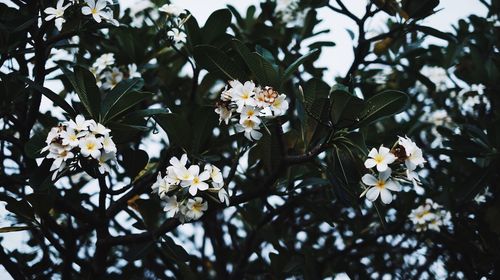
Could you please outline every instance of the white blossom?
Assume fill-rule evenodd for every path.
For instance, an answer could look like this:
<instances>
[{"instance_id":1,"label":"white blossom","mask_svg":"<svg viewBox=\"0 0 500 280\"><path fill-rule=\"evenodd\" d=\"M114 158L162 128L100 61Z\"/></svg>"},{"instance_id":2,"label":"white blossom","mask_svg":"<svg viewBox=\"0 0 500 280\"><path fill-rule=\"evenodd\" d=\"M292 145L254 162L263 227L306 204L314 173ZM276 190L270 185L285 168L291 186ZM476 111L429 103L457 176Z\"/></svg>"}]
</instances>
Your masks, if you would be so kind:
<instances>
[{"instance_id":1,"label":"white blossom","mask_svg":"<svg viewBox=\"0 0 500 280\"><path fill-rule=\"evenodd\" d=\"M390 179L391 173L391 169L387 169L379 174L378 178L370 174L365 174L362 178L362 182L366 185L370 187L367 191L362 194L363 196L366 192L366 198L372 202L376 200L380 194L381 200L384 204L388 204L392 202L393 197L390 191L400 192L401 186L394 180Z\"/></svg>"},{"instance_id":2,"label":"white blossom","mask_svg":"<svg viewBox=\"0 0 500 280\"><path fill-rule=\"evenodd\" d=\"M391 153L389 148L383 147L383 145L381 145L379 149L374 148L370 151L368 155L370 158L366 160L364 164L366 168L372 168L376 166L376 169L380 172L386 171L389 167L387 166L392 163L397 159L395 155Z\"/></svg>"},{"instance_id":3,"label":"white blossom","mask_svg":"<svg viewBox=\"0 0 500 280\"><path fill-rule=\"evenodd\" d=\"M45 17L45 21L49 21L53 19L55 19L55 26L60 32L62 28L62 24L66 21L64 17L64 14L65 10L72 4L68 4L64 6L64 0L59 0L57 3L55 8L49 7L44 10L44 13L48 15Z\"/></svg>"},{"instance_id":4,"label":"white blossom","mask_svg":"<svg viewBox=\"0 0 500 280\"><path fill-rule=\"evenodd\" d=\"M190 220L195 220L199 219L208 208L208 206L207 202L203 202L203 199L200 197L196 197L193 199L189 198L186 204L186 208L185 216Z\"/></svg>"},{"instance_id":5,"label":"white blossom","mask_svg":"<svg viewBox=\"0 0 500 280\"><path fill-rule=\"evenodd\" d=\"M180 208L179 206L180 206L177 200L177 196L175 195L171 196L165 196L163 199L166 201L165 206L163 210L167 212L167 217L173 217L179 212Z\"/></svg>"},{"instance_id":6,"label":"white blossom","mask_svg":"<svg viewBox=\"0 0 500 280\"><path fill-rule=\"evenodd\" d=\"M107 5L106 0L85 0L86 6L83 6L81 10L82 14L87 15L92 15L93 19L98 23L102 22L102 18L106 18L108 16L106 10L105 11L106 5Z\"/></svg>"},{"instance_id":7,"label":"white blossom","mask_svg":"<svg viewBox=\"0 0 500 280\"><path fill-rule=\"evenodd\" d=\"M91 156L92 157L96 159L100 157L101 153L100 148L102 148L102 144L96 137L92 135L88 135L80 141L79 148L80 146L80 153L85 157Z\"/></svg>"},{"instance_id":8,"label":"white blossom","mask_svg":"<svg viewBox=\"0 0 500 280\"><path fill-rule=\"evenodd\" d=\"M167 34L176 44L186 43L187 35L181 30L177 28L172 28L172 30L168 31Z\"/></svg>"},{"instance_id":9,"label":"white blossom","mask_svg":"<svg viewBox=\"0 0 500 280\"><path fill-rule=\"evenodd\" d=\"M200 167L197 165L191 165L188 170L192 175L192 179L190 180L184 180L181 182L181 186L184 187L189 187L189 193L194 196L197 194L198 190L200 191L207 190L210 186L204 181L209 180L210 176L209 172L205 171L203 171L200 175Z\"/></svg>"}]
</instances>

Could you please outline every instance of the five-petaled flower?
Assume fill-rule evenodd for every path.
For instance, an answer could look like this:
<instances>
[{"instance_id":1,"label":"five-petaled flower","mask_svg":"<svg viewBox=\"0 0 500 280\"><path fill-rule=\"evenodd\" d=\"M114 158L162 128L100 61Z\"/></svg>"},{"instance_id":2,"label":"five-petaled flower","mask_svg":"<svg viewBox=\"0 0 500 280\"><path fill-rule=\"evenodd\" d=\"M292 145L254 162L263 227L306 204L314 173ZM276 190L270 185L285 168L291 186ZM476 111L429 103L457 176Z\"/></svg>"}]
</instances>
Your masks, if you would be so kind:
<instances>
[{"instance_id":1,"label":"five-petaled flower","mask_svg":"<svg viewBox=\"0 0 500 280\"><path fill-rule=\"evenodd\" d=\"M98 23L102 22L102 18L106 19L110 17L107 13L106 8L106 4L107 6L106 0L85 0L86 6L82 7L81 12L85 15L92 15L93 19Z\"/></svg>"},{"instance_id":2,"label":"five-petaled flower","mask_svg":"<svg viewBox=\"0 0 500 280\"><path fill-rule=\"evenodd\" d=\"M365 174L362 178L362 182L369 187L362 195L366 194L367 199L373 202L380 196L383 203L388 204L392 202L393 197L390 191L394 191L397 192L401 190L401 186L394 180L390 179L391 173L391 169L387 169L379 174L378 178L370 174Z\"/></svg>"},{"instance_id":3,"label":"five-petaled flower","mask_svg":"<svg viewBox=\"0 0 500 280\"><path fill-rule=\"evenodd\" d=\"M44 11L47 16L45 17L45 21L49 21L53 19L55 19L55 25L58 30L61 31L63 22L67 22L66 21L64 17L63 18L65 10L71 5L70 3L64 6L64 0L59 0L57 3L55 8L51 7L46 8Z\"/></svg>"},{"instance_id":4,"label":"five-petaled flower","mask_svg":"<svg viewBox=\"0 0 500 280\"><path fill-rule=\"evenodd\" d=\"M392 163L397 159L395 155L391 153L389 148L383 147L383 145L381 145L379 149L374 148L370 151L368 155L370 158L366 160L364 164L366 168L372 168L376 166L376 169L380 172L386 171L388 169L388 165Z\"/></svg>"}]
</instances>

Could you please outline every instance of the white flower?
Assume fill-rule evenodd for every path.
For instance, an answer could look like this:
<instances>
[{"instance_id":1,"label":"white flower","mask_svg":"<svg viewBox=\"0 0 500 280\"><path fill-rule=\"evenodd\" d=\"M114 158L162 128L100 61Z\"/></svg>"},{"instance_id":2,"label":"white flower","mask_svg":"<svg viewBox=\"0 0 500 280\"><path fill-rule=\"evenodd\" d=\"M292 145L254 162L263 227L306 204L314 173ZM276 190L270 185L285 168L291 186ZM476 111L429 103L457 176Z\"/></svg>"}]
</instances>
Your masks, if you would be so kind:
<instances>
[{"instance_id":1,"label":"white flower","mask_svg":"<svg viewBox=\"0 0 500 280\"><path fill-rule=\"evenodd\" d=\"M215 110L215 111L219 116L219 124L222 123L223 120L227 126L232 116L232 110L228 109L225 105L221 104L220 106L219 104Z\"/></svg>"},{"instance_id":2,"label":"white flower","mask_svg":"<svg viewBox=\"0 0 500 280\"><path fill-rule=\"evenodd\" d=\"M190 180L184 180L181 182L181 186L184 187L189 187L189 193L194 196L197 194L198 190L202 191L207 190L210 186L204 181L209 180L210 176L209 172L205 171L200 174L200 167L197 165L191 165L188 170L192 175L193 178Z\"/></svg>"},{"instance_id":3,"label":"white flower","mask_svg":"<svg viewBox=\"0 0 500 280\"><path fill-rule=\"evenodd\" d=\"M99 167L99 169L98 167L100 173L103 174L107 172L109 173L111 170L110 166L109 166L108 162L116 159L116 157L115 153L111 152L112 153L101 153L101 154L98 159Z\"/></svg>"},{"instance_id":4,"label":"white flower","mask_svg":"<svg viewBox=\"0 0 500 280\"><path fill-rule=\"evenodd\" d=\"M69 128L64 131L62 131L60 135L62 139L62 144L64 145L68 145L72 147L77 147L79 144L79 138L87 134L85 131L80 132L78 133L73 129L72 129Z\"/></svg>"},{"instance_id":5,"label":"white flower","mask_svg":"<svg viewBox=\"0 0 500 280\"><path fill-rule=\"evenodd\" d=\"M177 28L172 28L172 30L168 31L167 34L176 44L186 43L187 34Z\"/></svg>"},{"instance_id":6,"label":"white flower","mask_svg":"<svg viewBox=\"0 0 500 280\"><path fill-rule=\"evenodd\" d=\"M102 146L105 152L112 153L116 153L117 151L116 145L115 145L114 141L113 141L111 136L107 135L102 138L101 137L102 142Z\"/></svg>"},{"instance_id":7,"label":"white flower","mask_svg":"<svg viewBox=\"0 0 500 280\"><path fill-rule=\"evenodd\" d=\"M45 142L49 145L51 143L56 139L60 137L61 129L61 127L52 127L48 134Z\"/></svg>"},{"instance_id":8,"label":"white flower","mask_svg":"<svg viewBox=\"0 0 500 280\"><path fill-rule=\"evenodd\" d=\"M115 62L114 54L112 53L105 53L98 57L92 66L96 71L96 74L98 74L103 70L109 66L113 65Z\"/></svg>"},{"instance_id":9,"label":"white flower","mask_svg":"<svg viewBox=\"0 0 500 280\"><path fill-rule=\"evenodd\" d=\"M260 110L254 107L248 106L244 106L242 109L240 117L240 120L250 119L256 122L260 122L259 118L258 117L260 113Z\"/></svg>"},{"instance_id":10,"label":"white flower","mask_svg":"<svg viewBox=\"0 0 500 280\"><path fill-rule=\"evenodd\" d=\"M368 200L372 201L372 202L376 200L380 194L381 199L384 204L388 204L392 202L392 195L390 191L400 191L401 189L400 185L396 182L390 179L391 169L386 169L386 171L380 172L378 178L370 174L365 174L362 178L362 182L366 185L371 187L366 191L366 196ZM364 191L362 195L365 195Z\"/></svg>"},{"instance_id":11,"label":"white flower","mask_svg":"<svg viewBox=\"0 0 500 280\"><path fill-rule=\"evenodd\" d=\"M172 168L175 174L179 181L180 180L185 181L189 181L193 180L194 177L192 173L185 167L180 168L176 168L172 166Z\"/></svg>"},{"instance_id":12,"label":"white flower","mask_svg":"<svg viewBox=\"0 0 500 280\"><path fill-rule=\"evenodd\" d=\"M105 10L106 6L106 0L85 0L87 6L82 7L81 12L85 15L92 15L92 16L97 23L99 23L102 21L101 17L105 18L109 15L107 15Z\"/></svg>"},{"instance_id":13,"label":"white flower","mask_svg":"<svg viewBox=\"0 0 500 280\"><path fill-rule=\"evenodd\" d=\"M419 232L428 230L440 231L441 227L446 226L446 227L451 226L451 215L449 211L444 210L442 206L434 202L430 199L426 199L424 204L412 210L408 217L416 227L416 231Z\"/></svg>"},{"instance_id":14,"label":"white flower","mask_svg":"<svg viewBox=\"0 0 500 280\"><path fill-rule=\"evenodd\" d=\"M176 157L172 157L169 162L173 167L181 169L186 167L187 161L188 159L187 154L183 154L180 159L180 160Z\"/></svg>"},{"instance_id":15,"label":"white flower","mask_svg":"<svg viewBox=\"0 0 500 280\"><path fill-rule=\"evenodd\" d=\"M101 153L100 148L102 148L102 143L92 135L88 135L90 136L87 136L81 140L79 145L80 149L80 153L85 157L86 157L90 156L96 159L100 157Z\"/></svg>"},{"instance_id":16,"label":"white flower","mask_svg":"<svg viewBox=\"0 0 500 280\"><path fill-rule=\"evenodd\" d=\"M63 6L64 2L64 0L59 0L56 5L56 9L51 7L45 9L44 12L48 15L45 17L45 21L49 21L55 18L55 26L60 32L62 28L62 24L67 21L63 18L65 10L72 4L68 4L65 6Z\"/></svg>"},{"instance_id":17,"label":"white flower","mask_svg":"<svg viewBox=\"0 0 500 280\"><path fill-rule=\"evenodd\" d=\"M219 184L223 183L223 176L221 170L217 167L215 165L207 164L204 169L209 173L210 177L210 178L214 183Z\"/></svg>"},{"instance_id":18,"label":"white flower","mask_svg":"<svg viewBox=\"0 0 500 280\"><path fill-rule=\"evenodd\" d=\"M234 81L230 81L232 98L232 101L236 102L237 107L236 111L241 112L244 106L255 106L256 102L254 98L255 92L255 85L252 81L248 81L243 84L236 80L232 80Z\"/></svg>"},{"instance_id":19,"label":"white flower","mask_svg":"<svg viewBox=\"0 0 500 280\"><path fill-rule=\"evenodd\" d=\"M60 169L63 164L63 162L67 161L69 159L74 158L74 154L69 150L65 147L55 144L57 145L52 145L51 150L50 148L50 153L47 157L47 158L51 158L55 159L51 166L50 171L57 170L55 169Z\"/></svg>"},{"instance_id":20,"label":"white flower","mask_svg":"<svg viewBox=\"0 0 500 280\"><path fill-rule=\"evenodd\" d=\"M179 204L177 201L177 199L176 195L172 195L174 196L166 196L163 198L166 202L165 206L163 210L167 212L167 217L173 217L178 213L180 209Z\"/></svg>"},{"instance_id":21,"label":"white flower","mask_svg":"<svg viewBox=\"0 0 500 280\"><path fill-rule=\"evenodd\" d=\"M141 78L141 73L137 71L137 66L134 62L134 64L130 64L126 67L128 67L128 77L129 79L136 78Z\"/></svg>"},{"instance_id":22,"label":"white flower","mask_svg":"<svg viewBox=\"0 0 500 280\"><path fill-rule=\"evenodd\" d=\"M195 220L199 219L208 208L208 206L207 202L203 202L203 199L200 197L196 197L193 199L188 199L187 203L186 204L186 212L185 214L187 218L191 220Z\"/></svg>"},{"instance_id":23,"label":"white flower","mask_svg":"<svg viewBox=\"0 0 500 280\"><path fill-rule=\"evenodd\" d=\"M161 176L162 175L158 174L157 180L153 185L152 187L153 191L157 192L161 199L162 198L163 199L166 195L170 189L170 185L167 181L166 178L161 177Z\"/></svg>"},{"instance_id":24,"label":"white flower","mask_svg":"<svg viewBox=\"0 0 500 280\"><path fill-rule=\"evenodd\" d=\"M280 116L285 114L288 109L289 105L287 100L286 102L286 95L284 94L280 94L271 105L271 108L275 116Z\"/></svg>"},{"instance_id":25,"label":"white flower","mask_svg":"<svg viewBox=\"0 0 500 280\"><path fill-rule=\"evenodd\" d=\"M210 191L214 191L217 192L218 197L221 203L225 203L227 207L230 203L229 198L229 194L223 186L225 185L221 184L213 184L215 188L210 189Z\"/></svg>"},{"instance_id":26,"label":"white flower","mask_svg":"<svg viewBox=\"0 0 500 280\"><path fill-rule=\"evenodd\" d=\"M381 172L386 171L388 168L388 164L390 164L394 162L397 158L389 151L391 150L381 145L378 152L376 148L372 148L368 155L370 158L366 160L364 164L366 168L372 168L376 166L378 171Z\"/></svg>"},{"instance_id":27,"label":"white flower","mask_svg":"<svg viewBox=\"0 0 500 280\"><path fill-rule=\"evenodd\" d=\"M173 4L166 4L159 8L159 11L167 13L167 15L171 15L177 17L184 13L185 11L185 10Z\"/></svg>"},{"instance_id":28,"label":"white flower","mask_svg":"<svg viewBox=\"0 0 500 280\"><path fill-rule=\"evenodd\" d=\"M232 99L232 89L228 89L226 85L226 88L222 91L221 96L221 100L224 101L231 101ZM229 82L232 83L232 82L233 81Z\"/></svg>"},{"instance_id":29,"label":"white flower","mask_svg":"<svg viewBox=\"0 0 500 280\"><path fill-rule=\"evenodd\" d=\"M171 166L167 167L167 174L166 179L169 184L173 185L177 185L179 184L181 180L175 171L175 167L174 166ZM185 167L182 167L187 170L186 171L189 175L190 174Z\"/></svg>"},{"instance_id":30,"label":"white flower","mask_svg":"<svg viewBox=\"0 0 500 280\"><path fill-rule=\"evenodd\" d=\"M404 147L406 154L407 158L405 160L405 164L407 168L411 171L415 170L417 166L422 165L427 161L423 158L423 154L422 151L410 138L406 137L399 137L398 143L402 146Z\"/></svg>"},{"instance_id":31,"label":"white flower","mask_svg":"<svg viewBox=\"0 0 500 280\"><path fill-rule=\"evenodd\" d=\"M75 130L79 132L81 131L88 130L88 129L92 123L92 121L90 120L84 120L86 119L82 116L84 115L77 115L75 119L75 121L71 120L67 122L68 127Z\"/></svg>"},{"instance_id":32,"label":"white flower","mask_svg":"<svg viewBox=\"0 0 500 280\"><path fill-rule=\"evenodd\" d=\"M107 128L103 125L99 123L95 123L95 122L90 125L90 131L95 135L100 135L107 136L111 130Z\"/></svg>"},{"instance_id":33,"label":"white flower","mask_svg":"<svg viewBox=\"0 0 500 280\"><path fill-rule=\"evenodd\" d=\"M239 124L235 127L238 132L244 132L245 137L250 140L252 141L254 140L258 140L262 137L262 133L258 132L260 121L259 119L255 120L251 119L241 119Z\"/></svg>"},{"instance_id":34,"label":"white flower","mask_svg":"<svg viewBox=\"0 0 500 280\"><path fill-rule=\"evenodd\" d=\"M120 25L119 22L115 19L114 19L112 10L107 10L109 11L106 11L102 14L101 15L104 20L111 24L115 26L119 26Z\"/></svg>"},{"instance_id":35,"label":"white flower","mask_svg":"<svg viewBox=\"0 0 500 280\"><path fill-rule=\"evenodd\" d=\"M432 123L436 126L443 126L448 124L452 122L452 120L449 116L446 110L442 109L441 109L433 111L427 118L427 122L428 121Z\"/></svg>"},{"instance_id":36,"label":"white flower","mask_svg":"<svg viewBox=\"0 0 500 280\"><path fill-rule=\"evenodd\" d=\"M119 82L123 80L124 76L124 75L117 67L113 67L112 70L113 71L108 71L104 73L105 82L102 84L102 88L105 89L111 89L115 87Z\"/></svg>"}]
</instances>

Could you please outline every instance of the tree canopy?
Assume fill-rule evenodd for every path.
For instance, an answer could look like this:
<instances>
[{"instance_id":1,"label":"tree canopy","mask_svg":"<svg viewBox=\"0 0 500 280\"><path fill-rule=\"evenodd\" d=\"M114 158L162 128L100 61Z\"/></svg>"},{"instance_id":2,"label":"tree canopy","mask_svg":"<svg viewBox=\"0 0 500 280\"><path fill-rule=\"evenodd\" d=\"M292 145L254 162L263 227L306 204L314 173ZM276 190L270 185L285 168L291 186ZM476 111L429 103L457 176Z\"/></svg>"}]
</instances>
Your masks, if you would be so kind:
<instances>
[{"instance_id":1,"label":"tree canopy","mask_svg":"<svg viewBox=\"0 0 500 280\"><path fill-rule=\"evenodd\" d=\"M241 11L232 6L212 12L203 25L185 8L163 0L139 1L126 10L115 0L12 0L0 4L0 198L7 213L0 229L0 262L13 279L323 279L344 274L353 279L432 279L437 278L494 279L499 277L500 205L498 198L500 152L499 86L500 74L500 1L476 0L488 9L488 17L472 15L453 24L454 31L449 33L425 25L425 19L440 12L439 0L368 0L363 15L353 13L347 0L264 0ZM352 20L358 30L350 30L354 59L346 75L327 80L325 71L336 67L332 60L325 69L317 66L325 49L335 47L336 37L325 40L318 9ZM4 246L15 235L23 237L22 246ZM370 23L374 17L386 18L385 25L375 28Z\"/></svg>"}]
</instances>

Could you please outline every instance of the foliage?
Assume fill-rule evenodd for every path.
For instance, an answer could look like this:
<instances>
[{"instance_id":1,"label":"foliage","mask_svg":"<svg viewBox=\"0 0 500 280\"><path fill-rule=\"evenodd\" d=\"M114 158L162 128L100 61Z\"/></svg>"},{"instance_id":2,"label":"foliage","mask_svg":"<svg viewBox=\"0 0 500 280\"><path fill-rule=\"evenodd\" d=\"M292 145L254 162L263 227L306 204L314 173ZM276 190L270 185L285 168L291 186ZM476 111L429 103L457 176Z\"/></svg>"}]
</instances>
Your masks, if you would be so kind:
<instances>
[{"instance_id":1,"label":"foliage","mask_svg":"<svg viewBox=\"0 0 500 280\"><path fill-rule=\"evenodd\" d=\"M0 150L0 200L5 203L10 227L0 228L1 238L16 234L27 236L26 246L8 251L0 249L0 262L15 279L103 279L290 278L320 279L344 273L355 279L391 277L409 279L448 277L469 279L498 277L500 229L496 221L500 212L498 198L500 133L498 83L500 76L499 0L481 1L489 10L488 18L471 16L456 23L451 34L422 25L422 20L438 11L439 0L367 1L365 13L359 18L340 0L264 1L241 12L231 6L213 12L203 26L187 10L155 0L124 10L117 4L104 1L39 1L12 0L9 5L0 2ZM325 80L325 69L315 66L323 50L335 46L334 40L321 42L317 36L329 30L319 30L318 8L351 19L359 29L351 32L355 58L346 75L333 81ZM116 150L116 162L100 169L99 150L85 157L88 147L71 148L80 159L61 167L51 157L50 145L64 145L62 135L47 138L52 128L69 131L81 119L93 121L75 141L89 134L109 136L95 131L109 128ZM233 80L253 81L254 94L264 91L272 96L269 118L259 114L259 134L238 133L238 120L249 113L238 108L236 121L218 123L216 109L239 85ZM402 191L391 194L390 204L366 200L364 195L374 172L363 163L374 156L372 148L392 155L393 179L403 184ZM171 177L188 170L187 157L203 182L217 182L217 186L193 185ZM383 14L387 19L386 32L369 36L369 19ZM422 154L426 162L419 171L409 167L410 146ZM172 215L171 185L188 209ZM278 96L287 103L276 113L271 105ZM203 179L219 167L224 178ZM421 180L412 180L405 172L417 172ZM226 102L224 106L241 106Z\"/></svg>"}]
</instances>

